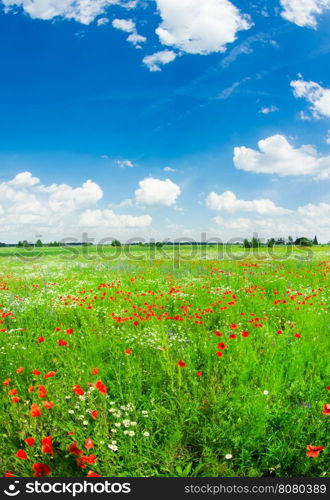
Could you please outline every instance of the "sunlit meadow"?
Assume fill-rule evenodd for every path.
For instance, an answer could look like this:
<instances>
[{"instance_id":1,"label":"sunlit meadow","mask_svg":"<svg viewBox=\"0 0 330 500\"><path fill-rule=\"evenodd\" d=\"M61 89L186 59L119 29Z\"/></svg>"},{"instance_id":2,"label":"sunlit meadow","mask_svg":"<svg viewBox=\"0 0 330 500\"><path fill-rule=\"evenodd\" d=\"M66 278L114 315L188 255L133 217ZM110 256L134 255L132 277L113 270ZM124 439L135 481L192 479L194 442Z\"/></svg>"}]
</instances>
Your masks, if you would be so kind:
<instances>
[{"instance_id":1,"label":"sunlit meadow","mask_svg":"<svg viewBox=\"0 0 330 500\"><path fill-rule=\"evenodd\" d=\"M234 249L232 255L218 255L216 246L191 254L191 249L152 251L138 247L128 255L108 247L101 256L93 249L76 250L42 249L40 256L14 249L2 249L0 259L0 333L1 393L0 471L2 475L71 477L90 476L326 476L329 456L328 430L330 410L329 399L329 336L327 279L329 247L313 248L313 260L307 260L305 249L286 257L286 248L275 249L273 256L260 249L252 255L243 254L243 249Z\"/></svg>"}]
</instances>

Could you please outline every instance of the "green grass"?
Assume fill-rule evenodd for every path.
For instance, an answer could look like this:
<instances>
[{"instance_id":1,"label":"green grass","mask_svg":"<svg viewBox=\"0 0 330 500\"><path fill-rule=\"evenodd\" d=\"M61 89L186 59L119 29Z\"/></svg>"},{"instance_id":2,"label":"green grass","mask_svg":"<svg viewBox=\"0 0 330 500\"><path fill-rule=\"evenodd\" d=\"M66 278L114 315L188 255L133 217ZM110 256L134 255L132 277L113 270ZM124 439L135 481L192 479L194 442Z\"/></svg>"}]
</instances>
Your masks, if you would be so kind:
<instances>
[{"instance_id":1,"label":"green grass","mask_svg":"<svg viewBox=\"0 0 330 500\"><path fill-rule=\"evenodd\" d=\"M153 250L138 247L115 258L116 249L106 248L102 257L95 248L76 249L76 257L67 249L43 248L38 258L35 251L17 255L18 249L0 249L0 343L1 381L10 378L10 385L1 385L0 473L10 471L17 476L30 477L34 462L49 464L54 477L83 477L90 471L105 476L327 476L329 417L321 412L329 399L329 335L327 278L329 247L313 248L313 260L306 260L307 250L293 248L289 258L285 258L287 248L276 248L272 256L264 249L243 255L243 248L230 247L234 260L227 254L217 255L218 248L190 248ZM94 455L83 469L68 448L74 441L85 456ZM41 438L52 436L54 455L41 452ZM306 457L307 445L325 446L324 451L314 458ZM29 415L32 402L41 406L42 416L33 418ZM107 394L103 394L93 387L99 379L107 386ZM71 390L76 383L86 392L81 398ZM38 396L39 384L46 386L47 397L43 399ZM88 451L83 445L88 437L94 441L94 447ZM16 451L26 450L28 460L17 459ZM35 437L35 445L29 448L24 441L28 437ZM43 408L42 400L54 402L53 409ZM56 371L55 377L44 379L43 374ZM91 415L92 409L99 411L96 420ZM224 350L217 348L220 341L227 346ZM90 374L96 366L99 370L98 376ZM58 345L59 339L68 342L67 346ZM12 403L11 397L20 397L20 402ZM40 370L41 376L32 375L32 370ZM15 373L18 367L24 367L23 373ZM17 388L17 396L7 393ZM248 337L242 337L242 331L248 331ZM123 431L135 432L131 437ZM131 421L125 428L123 420ZM177 366L181 359L185 367Z\"/></svg>"}]
</instances>

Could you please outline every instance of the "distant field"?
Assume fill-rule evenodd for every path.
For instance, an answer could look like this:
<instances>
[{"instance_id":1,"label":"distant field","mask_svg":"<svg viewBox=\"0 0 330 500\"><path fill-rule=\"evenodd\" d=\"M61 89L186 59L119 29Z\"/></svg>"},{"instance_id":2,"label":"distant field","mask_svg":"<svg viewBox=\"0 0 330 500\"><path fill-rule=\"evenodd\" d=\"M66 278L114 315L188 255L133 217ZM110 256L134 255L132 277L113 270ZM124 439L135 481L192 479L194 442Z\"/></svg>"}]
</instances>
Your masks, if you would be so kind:
<instances>
[{"instance_id":1,"label":"distant field","mask_svg":"<svg viewBox=\"0 0 330 500\"><path fill-rule=\"evenodd\" d=\"M0 248L0 368L1 372L0 473L26 477L51 474L56 477L99 476L328 476L329 452L329 294L327 286L330 246L307 248L286 247L247 249L234 246L165 247L159 249L140 247L102 248L91 247L24 249Z\"/></svg>"}]
</instances>

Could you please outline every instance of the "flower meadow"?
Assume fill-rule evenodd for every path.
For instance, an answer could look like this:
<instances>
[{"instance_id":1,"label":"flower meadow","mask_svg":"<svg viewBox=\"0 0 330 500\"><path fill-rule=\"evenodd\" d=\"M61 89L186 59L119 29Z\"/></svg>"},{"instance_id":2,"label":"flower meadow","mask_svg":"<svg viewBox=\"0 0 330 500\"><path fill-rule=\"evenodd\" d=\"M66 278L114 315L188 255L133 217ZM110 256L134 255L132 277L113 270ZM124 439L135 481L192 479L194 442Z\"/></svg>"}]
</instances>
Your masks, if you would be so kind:
<instances>
[{"instance_id":1,"label":"flower meadow","mask_svg":"<svg viewBox=\"0 0 330 500\"><path fill-rule=\"evenodd\" d=\"M151 476L192 477L326 476L328 472L330 407L329 336L327 275L329 271L326 250L315 252L312 260L270 258L261 253L244 259L217 259L211 251L202 258L183 260L177 266L161 255L137 260L126 258L108 260L95 255L66 260L60 249L44 252L38 259L21 259L4 251L0 255L0 343L1 395L0 472L2 476L35 477Z\"/></svg>"}]
</instances>

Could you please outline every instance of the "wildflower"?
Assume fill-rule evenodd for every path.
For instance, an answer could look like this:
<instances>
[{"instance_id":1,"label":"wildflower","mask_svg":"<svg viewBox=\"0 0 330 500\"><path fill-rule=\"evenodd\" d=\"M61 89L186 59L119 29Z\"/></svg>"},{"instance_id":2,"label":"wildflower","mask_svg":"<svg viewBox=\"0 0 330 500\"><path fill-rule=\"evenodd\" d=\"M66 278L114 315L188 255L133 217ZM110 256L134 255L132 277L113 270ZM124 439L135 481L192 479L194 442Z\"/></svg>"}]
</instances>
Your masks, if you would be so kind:
<instances>
[{"instance_id":1,"label":"wildflower","mask_svg":"<svg viewBox=\"0 0 330 500\"><path fill-rule=\"evenodd\" d=\"M323 409L322 413L326 415L330 415L330 404L325 404L323 408Z\"/></svg>"},{"instance_id":2,"label":"wildflower","mask_svg":"<svg viewBox=\"0 0 330 500\"><path fill-rule=\"evenodd\" d=\"M283 331L282 330L278 330L277 333L278 334L283 334Z\"/></svg>"},{"instance_id":3,"label":"wildflower","mask_svg":"<svg viewBox=\"0 0 330 500\"><path fill-rule=\"evenodd\" d=\"M43 403L42 401L43 405L46 409L50 409L54 407L54 402L48 401L43 401Z\"/></svg>"},{"instance_id":4,"label":"wildflower","mask_svg":"<svg viewBox=\"0 0 330 500\"><path fill-rule=\"evenodd\" d=\"M96 419L98 415L98 411L96 410L94 410L90 412L91 415L94 420L96 420Z\"/></svg>"},{"instance_id":5,"label":"wildflower","mask_svg":"<svg viewBox=\"0 0 330 500\"><path fill-rule=\"evenodd\" d=\"M226 454L225 457L226 460L231 460L233 458L231 454Z\"/></svg>"},{"instance_id":6,"label":"wildflower","mask_svg":"<svg viewBox=\"0 0 330 500\"><path fill-rule=\"evenodd\" d=\"M44 398L47 397L47 393L46 389L43 385L39 385L38 388L39 396L40 398Z\"/></svg>"},{"instance_id":7,"label":"wildflower","mask_svg":"<svg viewBox=\"0 0 330 500\"><path fill-rule=\"evenodd\" d=\"M97 381L95 384L95 388L99 390L102 394L106 394L107 392L107 388L103 382L101 381Z\"/></svg>"},{"instance_id":8,"label":"wildflower","mask_svg":"<svg viewBox=\"0 0 330 500\"><path fill-rule=\"evenodd\" d=\"M229 339L235 339L238 337L234 334L230 334L229 337Z\"/></svg>"},{"instance_id":9,"label":"wildflower","mask_svg":"<svg viewBox=\"0 0 330 500\"><path fill-rule=\"evenodd\" d=\"M182 368L185 367L186 367L186 363L183 361L181 359L178 363L178 366Z\"/></svg>"},{"instance_id":10,"label":"wildflower","mask_svg":"<svg viewBox=\"0 0 330 500\"><path fill-rule=\"evenodd\" d=\"M124 352L127 356L131 355L131 350L132 349L128 348L127 349L126 348Z\"/></svg>"},{"instance_id":11,"label":"wildflower","mask_svg":"<svg viewBox=\"0 0 330 500\"><path fill-rule=\"evenodd\" d=\"M31 438L26 438L25 441L26 444L31 447L34 446L35 440L33 437L29 437Z\"/></svg>"},{"instance_id":12,"label":"wildflower","mask_svg":"<svg viewBox=\"0 0 330 500\"><path fill-rule=\"evenodd\" d=\"M145 437L149 437L150 435L150 433L148 432L144 432L143 435Z\"/></svg>"},{"instance_id":13,"label":"wildflower","mask_svg":"<svg viewBox=\"0 0 330 500\"><path fill-rule=\"evenodd\" d=\"M74 333L74 330L70 328L69 327L66 331L66 334L70 335Z\"/></svg>"},{"instance_id":14,"label":"wildflower","mask_svg":"<svg viewBox=\"0 0 330 500\"><path fill-rule=\"evenodd\" d=\"M113 444L109 444L108 447L109 449L113 451L117 451L118 450L118 446Z\"/></svg>"},{"instance_id":15,"label":"wildflower","mask_svg":"<svg viewBox=\"0 0 330 500\"><path fill-rule=\"evenodd\" d=\"M219 352L216 352L217 357L219 357L219 358L223 356L223 353L221 351L217 351Z\"/></svg>"},{"instance_id":16,"label":"wildflower","mask_svg":"<svg viewBox=\"0 0 330 500\"><path fill-rule=\"evenodd\" d=\"M215 335L221 337L219 336L223 336L223 335L220 331L216 330L214 331Z\"/></svg>"},{"instance_id":17,"label":"wildflower","mask_svg":"<svg viewBox=\"0 0 330 500\"><path fill-rule=\"evenodd\" d=\"M38 338L38 343L40 343L44 342L45 339L44 336L42 336Z\"/></svg>"},{"instance_id":18,"label":"wildflower","mask_svg":"<svg viewBox=\"0 0 330 500\"><path fill-rule=\"evenodd\" d=\"M35 369L35 370L32 371L32 374L38 376L42 373L40 371Z\"/></svg>"},{"instance_id":19,"label":"wildflower","mask_svg":"<svg viewBox=\"0 0 330 500\"><path fill-rule=\"evenodd\" d=\"M62 339L58 340L58 345L61 346L67 346L68 344L68 342Z\"/></svg>"},{"instance_id":20,"label":"wildflower","mask_svg":"<svg viewBox=\"0 0 330 500\"><path fill-rule=\"evenodd\" d=\"M44 379L47 379L55 376L56 374L56 372L55 371L51 371L49 372L44 375Z\"/></svg>"},{"instance_id":21,"label":"wildflower","mask_svg":"<svg viewBox=\"0 0 330 500\"><path fill-rule=\"evenodd\" d=\"M89 471L87 475L85 476L88 477L101 477L100 475L92 471Z\"/></svg>"},{"instance_id":22,"label":"wildflower","mask_svg":"<svg viewBox=\"0 0 330 500\"><path fill-rule=\"evenodd\" d=\"M24 450L20 449L21 450L18 450L16 454L17 458L24 460L28 460L26 459L28 458L26 452Z\"/></svg>"},{"instance_id":23,"label":"wildflower","mask_svg":"<svg viewBox=\"0 0 330 500\"><path fill-rule=\"evenodd\" d=\"M42 413L40 408L37 404L33 403L31 406L30 411L30 416L33 417L37 417L41 416Z\"/></svg>"},{"instance_id":24,"label":"wildflower","mask_svg":"<svg viewBox=\"0 0 330 500\"><path fill-rule=\"evenodd\" d=\"M24 371L24 367L19 367L18 369L17 367L16 373L19 374L23 372Z\"/></svg>"},{"instance_id":25,"label":"wildflower","mask_svg":"<svg viewBox=\"0 0 330 500\"><path fill-rule=\"evenodd\" d=\"M34 463L33 466L33 470L34 472L33 477L40 477L44 476L49 475L51 474L51 470L49 466L45 464L39 463Z\"/></svg>"},{"instance_id":26,"label":"wildflower","mask_svg":"<svg viewBox=\"0 0 330 500\"><path fill-rule=\"evenodd\" d=\"M238 328L237 324L233 323L229 326L231 327L229 328L233 330Z\"/></svg>"},{"instance_id":27,"label":"wildflower","mask_svg":"<svg viewBox=\"0 0 330 500\"><path fill-rule=\"evenodd\" d=\"M294 337L300 339L301 337L302 336L298 333L296 333L295 332Z\"/></svg>"},{"instance_id":28,"label":"wildflower","mask_svg":"<svg viewBox=\"0 0 330 500\"><path fill-rule=\"evenodd\" d=\"M42 446L42 453L55 455L54 454L54 451L52 443L52 437L50 436L46 436L48 437L42 438L41 442Z\"/></svg>"},{"instance_id":29,"label":"wildflower","mask_svg":"<svg viewBox=\"0 0 330 500\"><path fill-rule=\"evenodd\" d=\"M77 395L83 396L85 393L85 392L80 386L76 384L75 386L74 384L72 391Z\"/></svg>"},{"instance_id":30,"label":"wildflower","mask_svg":"<svg viewBox=\"0 0 330 500\"><path fill-rule=\"evenodd\" d=\"M84 452L77 447L77 443L76 441L68 447L68 451L73 455L79 456L80 455Z\"/></svg>"},{"instance_id":31,"label":"wildflower","mask_svg":"<svg viewBox=\"0 0 330 500\"><path fill-rule=\"evenodd\" d=\"M269 391L268 390L264 390L263 393L264 395L268 395L269 393Z\"/></svg>"},{"instance_id":32,"label":"wildflower","mask_svg":"<svg viewBox=\"0 0 330 500\"><path fill-rule=\"evenodd\" d=\"M201 371L197 371L196 375L197 377L201 377L203 374L203 372Z\"/></svg>"},{"instance_id":33,"label":"wildflower","mask_svg":"<svg viewBox=\"0 0 330 500\"><path fill-rule=\"evenodd\" d=\"M241 335L243 336L241 337L247 338L249 335L248 331L242 331Z\"/></svg>"},{"instance_id":34,"label":"wildflower","mask_svg":"<svg viewBox=\"0 0 330 500\"><path fill-rule=\"evenodd\" d=\"M91 373L93 375L97 375L99 373L99 369L98 368L94 368Z\"/></svg>"},{"instance_id":35,"label":"wildflower","mask_svg":"<svg viewBox=\"0 0 330 500\"><path fill-rule=\"evenodd\" d=\"M28 392L31 393L35 392L34 391L34 386L29 386L28 388Z\"/></svg>"},{"instance_id":36,"label":"wildflower","mask_svg":"<svg viewBox=\"0 0 330 500\"><path fill-rule=\"evenodd\" d=\"M308 452L307 450L306 455L309 457L313 457L313 458L318 456L320 452L324 449L324 446L318 446L308 445L307 448Z\"/></svg>"},{"instance_id":37,"label":"wildflower","mask_svg":"<svg viewBox=\"0 0 330 500\"><path fill-rule=\"evenodd\" d=\"M225 350L227 347L227 345L222 342L220 342L217 347L219 350Z\"/></svg>"},{"instance_id":38,"label":"wildflower","mask_svg":"<svg viewBox=\"0 0 330 500\"><path fill-rule=\"evenodd\" d=\"M11 380L12 379L8 378L4 380L3 383L4 386L9 386L10 384Z\"/></svg>"},{"instance_id":39,"label":"wildflower","mask_svg":"<svg viewBox=\"0 0 330 500\"><path fill-rule=\"evenodd\" d=\"M87 438L85 441L85 444L84 445L87 450L88 450L94 447L94 443L91 438Z\"/></svg>"},{"instance_id":40,"label":"wildflower","mask_svg":"<svg viewBox=\"0 0 330 500\"><path fill-rule=\"evenodd\" d=\"M19 402L20 400L20 398L18 397L13 397L12 399L11 397L11 402L15 404Z\"/></svg>"}]
</instances>

